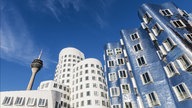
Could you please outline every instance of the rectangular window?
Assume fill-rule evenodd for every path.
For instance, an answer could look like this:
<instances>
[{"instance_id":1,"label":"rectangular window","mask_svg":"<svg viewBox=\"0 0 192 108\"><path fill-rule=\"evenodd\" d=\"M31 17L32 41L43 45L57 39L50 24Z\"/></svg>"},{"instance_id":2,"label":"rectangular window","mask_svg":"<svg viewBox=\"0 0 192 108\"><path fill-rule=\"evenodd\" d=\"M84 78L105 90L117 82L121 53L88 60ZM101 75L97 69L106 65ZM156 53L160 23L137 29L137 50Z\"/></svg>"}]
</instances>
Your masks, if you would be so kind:
<instances>
[{"instance_id":1,"label":"rectangular window","mask_svg":"<svg viewBox=\"0 0 192 108\"><path fill-rule=\"evenodd\" d=\"M149 36L152 41L156 41L157 39L153 33L151 32L150 31Z\"/></svg>"},{"instance_id":2,"label":"rectangular window","mask_svg":"<svg viewBox=\"0 0 192 108\"><path fill-rule=\"evenodd\" d=\"M124 108L133 108L133 104L130 102L124 102Z\"/></svg>"},{"instance_id":3,"label":"rectangular window","mask_svg":"<svg viewBox=\"0 0 192 108\"><path fill-rule=\"evenodd\" d=\"M100 88L103 89L103 85L101 84L99 84Z\"/></svg>"},{"instance_id":4,"label":"rectangular window","mask_svg":"<svg viewBox=\"0 0 192 108\"><path fill-rule=\"evenodd\" d=\"M59 85L59 89L62 89L62 85Z\"/></svg>"},{"instance_id":5,"label":"rectangular window","mask_svg":"<svg viewBox=\"0 0 192 108\"><path fill-rule=\"evenodd\" d=\"M174 14L169 10L171 9L165 9L163 10L159 10L160 13L164 16L172 16Z\"/></svg>"},{"instance_id":6,"label":"rectangular window","mask_svg":"<svg viewBox=\"0 0 192 108\"><path fill-rule=\"evenodd\" d=\"M179 28L185 28L186 26L182 20L180 19L178 20L171 20L170 22L174 27Z\"/></svg>"},{"instance_id":7,"label":"rectangular window","mask_svg":"<svg viewBox=\"0 0 192 108\"><path fill-rule=\"evenodd\" d=\"M156 37L157 36L163 31L163 29L157 22L152 28L152 31Z\"/></svg>"},{"instance_id":8,"label":"rectangular window","mask_svg":"<svg viewBox=\"0 0 192 108\"><path fill-rule=\"evenodd\" d=\"M85 80L89 80L89 76L87 76L86 75Z\"/></svg>"},{"instance_id":9,"label":"rectangular window","mask_svg":"<svg viewBox=\"0 0 192 108\"><path fill-rule=\"evenodd\" d=\"M86 94L86 96L90 96L90 91L87 91Z\"/></svg>"},{"instance_id":10,"label":"rectangular window","mask_svg":"<svg viewBox=\"0 0 192 108\"><path fill-rule=\"evenodd\" d=\"M128 74L127 76L127 71L124 69L118 71L119 77L120 78L127 78Z\"/></svg>"},{"instance_id":11,"label":"rectangular window","mask_svg":"<svg viewBox=\"0 0 192 108\"><path fill-rule=\"evenodd\" d=\"M87 100L87 105L91 105L91 100Z\"/></svg>"},{"instance_id":12,"label":"rectangular window","mask_svg":"<svg viewBox=\"0 0 192 108\"><path fill-rule=\"evenodd\" d=\"M116 55L121 54L122 54L122 49L120 48L115 48L115 54L118 54Z\"/></svg>"},{"instance_id":13,"label":"rectangular window","mask_svg":"<svg viewBox=\"0 0 192 108\"><path fill-rule=\"evenodd\" d=\"M152 18L152 16L147 12L146 12L143 17L144 18L142 18L146 25L147 24L148 24Z\"/></svg>"},{"instance_id":14,"label":"rectangular window","mask_svg":"<svg viewBox=\"0 0 192 108\"><path fill-rule=\"evenodd\" d=\"M94 91L94 96L98 96L99 95L98 91Z\"/></svg>"},{"instance_id":15,"label":"rectangular window","mask_svg":"<svg viewBox=\"0 0 192 108\"><path fill-rule=\"evenodd\" d=\"M116 81L117 79L117 77L116 72L110 72L112 73L108 73L109 81Z\"/></svg>"},{"instance_id":16,"label":"rectangular window","mask_svg":"<svg viewBox=\"0 0 192 108\"><path fill-rule=\"evenodd\" d=\"M182 70L192 71L192 60L185 54L183 54L183 55L177 58L177 61L180 66Z\"/></svg>"},{"instance_id":17,"label":"rectangular window","mask_svg":"<svg viewBox=\"0 0 192 108\"><path fill-rule=\"evenodd\" d=\"M66 107L67 107L67 103L62 101L60 102L62 102L61 105L61 107L63 102L63 106Z\"/></svg>"},{"instance_id":18,"label":"rectangular window","mask_svg":"<svg viewBox=\"0 0 192 108\"><path fill-rule=\"evenodd\" d=\"M89 83L86 83L86 88L89 88ZM78 86L77 85L77 87L78 87Z\"/></svg>"},{"instance_id":19,"label":"rectangular window","mask_svg":"<svg viewBox=\"0 0 192 108\"><path fill-rule=\"evenodd\" d=\"M17 97L15 103L15 105L21 106L24 105L25 98L23 97Z\"/></svg>"},{"instance_id":20,"label":"rectangular window","mask_svg":"<svg viewBox=\"0 0 192 108\"><path fill-rule=\"evenodd\" d=\"M36 102L36 98L28 98L27 105L30 106L34 106Z\"/></svg>"},{"instance_id":21,"label":"rectangular window","mask_svg":"<svg viewBox=\"0 0 192 108\"><path fill-rule=\"evenodd\" d=\"M102 82L102 78L100 77L98 77L98 81Z\"/></svg>"},{"instance_id":22,"label":"rectangular window","mask_svg":"<svg viewBox=\"0 0 192 108\"><path fill-rule=\"evenodd\" d=\"M55 88L57 88L57 84L55 82L53 86Z\"/></svg>"},{"instance_id":23,"label":"rectangular window","mask_svg":"<svg viewBox=\"0 0 192 108\"><path fill-rule=\"evenodd\" d=\"M85 74L88 74L88 70L85 70Z\"/></svg>"},{"instance_id":24,"label":"rectangular window","mask_svg":"<svg viewBox=\"0 0 192 108\"><path fill-rule=\"evenodd\" d=\"M184 34L185 38L191 43L192 43L192 33L188 33L190 34Z\"/></svg>"},{"instance_id":25,"label":"rectangular window","mask_svg":"<svg viewBox=\"0 0 192 108\"><path fill-rule=\"evenodd\" d=\"M119 96L120 95L119 88L120 87L114 87L110 88L110 96L112 97Z\"/></svg>"},{"instance_id":26,"label":"rectangular window","mask_svg":"<svg viewBox=\"0 0 192 108\"><path fill-rule=\"evenodd\" d=\"M145 24L147 23L141 22L141 27L144 29L148 29L148 26Z\"/></svg>"},{"instance_id":27,"label":"rectangular window","mask_svg":"<svg viewBox=\"0 0 192 108\"><path fill-rule=\"evenodd\" d=\"M146 72L140 75L140 76L144 85L147 84L148 84L152 82L153 82L152 78L149 72Z\"/></svg>"},{"instance_id":28,"label":"rectangular window","mask_svg":"<svg viewBox=\"0 0 192 108\"><path fill-rule=\"evenodd\" d=\"M110 60L106 62L108 63L108 67L114 67L115 65L114 60Z\"/></svg>"},{"instance_id":29,"label":"rectangular window","mask_svg":"<svg viewBox=\"0 0 192 108\"><path fill-rule=\"evenodd\" d=\"M134 33L130 35L132 41L139 39L139 37L138 32Z\"/></svg>"},{"instance_id":30,"label":"rectangular window","mask_svg":"<svg viewBox=\"0 0 192 108\"><path fill-rule=\"evenodd\" d=\"M94 67L94 64L91 64L91 67Z\"/></svg>"},{"instance_id":31,"label":"rectangular window","mask_svg":"<svg viewBox=\"0 0 192 108\"><path fill-rule=\"evenodd\" d=\"M183 100L191 98L191 94L188 88L185 84L186 83L181 83L173 87L173 89L179 101L183 101Z\"/></svg>"},{"instance_id":32,"label":"rectangular window","mask_svg":"<svg viewBox=\"0 0 192 108\"><path fill-rule=\"evenodd\" d=\"M85 64L85 67L88 67L88 64Z\"/></svg>"},{"instance_id":33,"label":"rectangular window","mask_svg":"<svg viewBox=\"0 0 192 108\"><path fill-rule=\"evenodd\" d=\"M122 93L126 94L130 93L130 89L129 84L121 84L121 89Z\"/></svg>"},{"instance_id":34,"label":"rectangular window","mask_svg":"<svg viewBox=\"0 0 192 108\"><path fill-rule=\"evenodd\" d=\"M112 108L121 108L121 105L119 104L115 105L112 105Z\"/></svg>"},{"instance_id":35,"label":"rectangular window","mask_svg":"<svg viewBox=\"0 0 192 108\"><path fill-rule=\"evenodd\" d=\"M4 97L4 99L2 103L4 105L12 105L13 101L13 97L6 97L8 96Z\"/></svg>"},{"instance_id":36,"label":"rectangular window","mask_svg":"<svg viewBox=\"0 0 192 108\"><path fill-rule=\"evenodd\" d=\"M167 64L164 68L165 71L168 77L169 78L178 74L179 74L179 73L174 63L175 62L171 62Z\"/></svg>"},{"instance_id":37,"label":"rectangular window","mask_svg":"<svg viewBox=\"0 0 192 108\"><path fill-rule=\"evenodd\" d=\"M76 102L76 107L78 108L79 106L79 102Z\"/></svg>"},{"instance_id":38,"label":"rectangular window","mask_svg":"<svg viewBox=\"0 0 192 108\"><path fill-rule=\"evenodd\" d=\"M104 97L104 92L101 92L101 97Z\"/></svg>"},{"instance_id":39,"label":"rectangular window","mask_svg":"<svg viewBox=\"0 0 192 108\"><path fill-rule=\"evenodd\" d=\"M160 51L159 49L160 57L163 58L167 55L167 51L165 49L161 44L159 47Z\"/></svg>"},{"instance_id":40,"label":"rectangular window","mask_svg":"<svg viewBox=\"0 0 192 108\"><path fill-rule=\"evenodd\" d=\"M47 106L47 99L41 99L40 97L38 105L39 107L43 107Z\"/></svg>"},{"instance_id":41,"label":"rectangular window","mask_svg":"<svg viewBox=\"0 0 192 108\"><path fill-rule=\"evenodd\" d=\"M102 106L106 106L105 101L102 101Z\"/></svg>"},{"instance_id":42,"label":"rectangular window","mask_svg":"<svg viewBox=\"0 0 192 108\"><path fill-rule=\"evenodd\" d=\"M83 97L83 92L81 92L80 97Z\"/></svg>"},{"instance_id":43,"label":"rectangular window","mask_svg":"<svg viewBox=\"0 0 192 108\"><path fill-rule=\"evenodd\" d=\"M149 105L149 107L158 106L160 105L160 102L156 93L157 92L151 92L153 93L146 94L147 101Z\"/></svg>"},{"instance_id":44,"label":"rectangular window","mask_svg":"<svg viewBox=\"0 0 192 108\"><path fill-rule=\"evenodd\" d=\"M84 106L84 101L81 101L81 106Z\"/></svg>"},{"instance_id":45,"label":"rectangular window","mask_svg":"<svg viewBox=\"0 0 192 108\"><path fill-rule=\"evenodd\" d=\"M166 50L169 51L173 50L174 47L175 49L176 44L171 38L167 38L164 42L163 40L163 43L162 43Z\"/></svg>"},{"instance_id":46,"label":"rectangular window","mask_svg":"<svg viewBox=\"0 0 192 108\"><path fill-rule=\"evenodd\" d=\"M93 88L97 88L97 84L95 83L93 83Z\"/></svg>"},{"instance_id":47,"label":"rectangular window","mask_svg":"<svg viewBox=\"0 0 192 108\"><path fill-rule=\"evenodd\" d=\"M181 16L185 16L188 17L189 16L188 13L184 10L180 10L182 9L177 8L178 11Z\"/></svg>"},{"instance_id":48,"label":"rectangular window","mask_svg":"<svg viewBox=\"0 0 192 108\"><path fill-rule=\"evenodd\" d=\"M106 52L107 55L109 56L113 55L113 50L111 49L107 49Z\"/></svg>"},{"instance_id":49,"label":"rectangular window","mask_svg":"<svg viewBox=\"0 0 192 108\"><path fill-rule=\"evenodd\" d=\"M94 76L92 76L92 80L96 80L96 77Z\"/></svg>"},{"instance_id":50,"label":"rectangular window","mask_svg":"<svg viewBox=\"0 0 192 108\"><path fill-rule=\"evenodd\" d=\"M117 58L117 65L124 65L125 63L123 58L119 58L118 60Z\"/></svg>"},{"instance_id":51,"label":"rectangular window","mask_svg":"<svg viewBox=\"0 0 192 108\"><path fill-rule=\"evenodd\" d=\"M95 100L95 105L100 105L100 104L99 100Z\"/></svg>"},{"instance_id":52,"label":"rectangular window","mask_svg":"<svg viewBox=\"0 0 192 108\"><path fill-rule=\"evenodd\" d=\"M137 44L133 46L135 52L142 50L141 45L142 44Z\"/></svg>"},{"instance_id":53,"label":"rectangular window","mask_svg":"<svg viewBox=\"0 0 192 108\"><path fill-rule=\"evenodd\" d=\"M82 78L80 78L79 81L82 82Z\"/></svg>"},{"instance_id":54,"label":"rectangular window","mask_svg":"<svg viewBox=\"0 0 192 108\"><path fill-rule=\"evenodd\" d=\"M137 61L138 65L141 66L147 65L146 64L146 62L143 56L137 59Z\"/></svg>"}]
</instances>

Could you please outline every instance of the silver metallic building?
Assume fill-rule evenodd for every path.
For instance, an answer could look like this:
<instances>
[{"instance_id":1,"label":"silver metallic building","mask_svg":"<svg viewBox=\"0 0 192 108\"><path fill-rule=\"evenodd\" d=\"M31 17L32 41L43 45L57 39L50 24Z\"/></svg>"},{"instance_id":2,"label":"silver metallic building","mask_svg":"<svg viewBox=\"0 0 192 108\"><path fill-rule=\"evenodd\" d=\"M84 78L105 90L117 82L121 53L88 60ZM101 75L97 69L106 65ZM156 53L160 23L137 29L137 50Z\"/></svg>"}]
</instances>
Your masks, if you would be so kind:
<instances>
[{"instance_id":1,"label":"silver metallic building","mask_svg":"<svg viewBox=\"0 0 192 108\"><path fill-rule=\"evenodd\" d=\"M183 108L181 107L190 108L192 105L192 73L192 21L190 15L185 11L178 8L175 4L171 3L165 3L161 5L151 4L143 4L140 8L138 13L141 20L141 27L133 29L127 29L121 30L121 34L122 38L119 43L110 43L106 44L105 49L105 68L106 76L108 84L108 88L110 99L110 103L112 108L130 108L134 107L143 108L153 107L162 108ZM122 87L121 74L119 76L119 57L117 53L109 53L115 51L116 52L116 48L121 48L123 54L120 58L124 60L123 64L127 77L125 78L130 86ZM110 81L111 75L116 75L111 73L118 74L116 82ZM123 93L124 89L131 91L126 94L128 98L123 98L125 97ZM114 93L119 95L113 95L113 88L119 88Z\"/></svg>"}]
</instances>

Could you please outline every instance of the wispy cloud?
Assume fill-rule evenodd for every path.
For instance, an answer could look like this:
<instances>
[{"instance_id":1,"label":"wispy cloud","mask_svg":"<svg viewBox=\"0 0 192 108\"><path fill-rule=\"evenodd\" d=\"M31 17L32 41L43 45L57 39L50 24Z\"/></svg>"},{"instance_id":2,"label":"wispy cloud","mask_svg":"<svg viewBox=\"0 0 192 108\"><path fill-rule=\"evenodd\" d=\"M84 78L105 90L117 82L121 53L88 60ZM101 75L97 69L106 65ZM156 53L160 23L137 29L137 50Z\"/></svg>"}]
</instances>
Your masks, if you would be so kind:
<instances>
[{"instance_id":1,"label":"wispy cloud","mask_svg":"<svg viewBox=\"0 0 192 108\"><path fill-rule=\"evenodd\" d=\"M103 28L106 26L107 26L107 22L105 21L104 20L99 14L96 14L96 21L102 29Z\"/></svg>"},{"instance_id":2,"label":"wispy cloud","mask_svg":"<svg viewBox=\"0 0 192 108\"><path fill-rule=\"evenodd\" d=\"M1 18L0 37L0 54L1 52L0 58L9 61L11 61L19 63L24 64L24 65L29 64L34 57L36 57L38 56L34 53L36 48L35 47L34 42L32 41L30 32L29 32L26 24L21 15L14 6L8 6L4 4L1 4L2 7L5 7L3 8L1 8Z\"/></svg>"},{"instance_id":3,"label":"wispy cloud","mask_svg":"<svg viewBox=\"0 0 192 108\"><path fill-rule=\"evenodd\" d=\"M73 10L73 12L80 12L82 11L90 15L90 18L94 20L101 28L103 28L107 25L107 21L105 19L108 13L108 8L112 5L115 0L102 0L90 1L93 3L88 3L84 0L42 0L29 0L29 6L34 10L40 11L46 13L48 13L54 16L57 20L57 21L61 22L63 17L71 18L71 16L69 16L70 12ZM72 9L72 10L68 10L68 9Z\"/></svg>"},{"instance_id":4,"label":"wispy cloud","mask_svg":"<svg viewBox=\"0 0 192 108\"><path fill-rule=\"evenodd\" d=\"M81 2L82 0L46 0L42 1L38 0L29 0L29 2L28 2L30 7L34 10L42 11L44 12L48 12L52 13L52 14L59 22L61 21L60 16L62 16L62 14L64 11L64 10L72 7L76 12L80 11L80 8L82 4L82 2Z\"/></svg>"}]
</instances>

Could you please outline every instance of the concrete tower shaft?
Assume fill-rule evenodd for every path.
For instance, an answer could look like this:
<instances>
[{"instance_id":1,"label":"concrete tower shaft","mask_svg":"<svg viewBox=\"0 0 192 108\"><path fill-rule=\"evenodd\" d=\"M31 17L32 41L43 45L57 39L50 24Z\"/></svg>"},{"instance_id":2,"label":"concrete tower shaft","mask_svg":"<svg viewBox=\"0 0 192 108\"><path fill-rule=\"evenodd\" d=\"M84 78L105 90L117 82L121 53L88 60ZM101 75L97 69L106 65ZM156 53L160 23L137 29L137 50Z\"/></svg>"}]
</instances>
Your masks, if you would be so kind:
<instances>
[{"instance_id":1,"label":"concrete tower shaft","mask_svg":"<svg viewBox=\"0 0 192 108\"><path fill-rule=\"evenodd\" d=\"M42 54L42 52L41 50L39 57L36 59L34 59L31 65L32 74L29 82L27 88L27 90L31 90L33 85L36 73L41 69L43 65L43 61L40 59Z\"/></svg>"}]
</instances>

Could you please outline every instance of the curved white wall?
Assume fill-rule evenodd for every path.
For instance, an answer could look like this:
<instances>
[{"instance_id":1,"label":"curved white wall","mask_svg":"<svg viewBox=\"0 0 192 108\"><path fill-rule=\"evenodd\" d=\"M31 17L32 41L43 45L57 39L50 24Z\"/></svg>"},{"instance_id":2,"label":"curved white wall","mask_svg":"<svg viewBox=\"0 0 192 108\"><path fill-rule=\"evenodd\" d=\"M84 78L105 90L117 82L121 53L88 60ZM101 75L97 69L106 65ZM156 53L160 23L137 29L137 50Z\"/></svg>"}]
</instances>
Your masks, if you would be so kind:
<instances>
[{"instance_id":1,"label":"curved white wall","mask_svg":"<svg viewBox=\"0 0 192 108\"><path fill-rule=\"evenodd\" d=\"M70 48L63 48L59 54L59 58L57 66L54 80L59 83L63 84L69 87L71 92L70 96L71 102L71 108L91 108L89 107L98 108L108 108L109 105L107 97L107 91L105 81L104 79L102 65L100 61L96 59L92 58L86 59L85 58L83 53L77 49L69 47Z\"/></svg>"},{"instance_id":2,"label":"curved white wall","mask_svg":"<svg viewBox=\"0 0 192 108\"><path fill-rule=\"evenodd\" d=\"M91 59L86 59L74 66L73 71L72 79L71 94L71 104L72 108L107 108L108 105L107 96L106 86L103 74L102 66L100 62L96 59L90 58ZM90 105L89 103L90 101Z\"/></svg>"},{"instance_id":3,"label":"curved white wall","mask_svg":"<svg viewBox=\"0 0 192 108\"><path fill-rule=\"evenodd\" d=\"M69 48L65 48L60 51L59 56L58 64L57 64L55 76L54 80L58 82L63 84L68 85L70 86L71 84L71 74L73 66L74 66L85 58L83 53L77 49L76 48L68 47Z\"/></svg>"},{"instance_id":4,"label":"curved white wall","mask_svg":"<svg viewBox=\"0 0 192 108\"><path fill-rule=\"evenodd\" d=\"M70 88L67 86L52 80L49 80L41 82L38 88L38 90L42 90L53 91L58 91L56 92L60 93L58 98L61 100L57 102L59 103L58 104L62 106L60 107L65 107L70 106Z\"/></svg>"}]
</instances>

